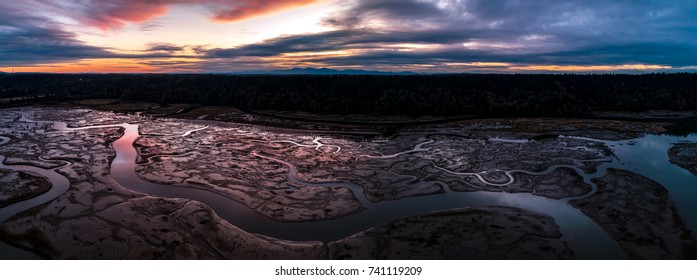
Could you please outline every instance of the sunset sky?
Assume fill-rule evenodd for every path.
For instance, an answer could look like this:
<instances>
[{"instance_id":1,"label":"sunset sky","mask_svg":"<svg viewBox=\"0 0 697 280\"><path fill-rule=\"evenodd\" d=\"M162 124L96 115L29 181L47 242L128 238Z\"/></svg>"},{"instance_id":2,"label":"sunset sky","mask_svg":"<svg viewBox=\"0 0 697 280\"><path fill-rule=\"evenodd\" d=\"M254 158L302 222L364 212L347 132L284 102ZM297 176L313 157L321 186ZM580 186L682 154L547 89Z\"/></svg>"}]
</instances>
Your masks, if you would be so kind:
<instances>
[{"instance_id":1,"label":"sunset sky","mask_svg":"<svg viewBox=\"0 0 697 280\"><path fill-rule=\"evenodd\" d=\"M697 1L626 1L406 0L239 0L233 1L161 0L145 1L123 0L20 0L0 2L0 72L166 72L179 73L240 72L305 67L388 71L518 73L557 72L669 72L697 70Z\"/></svg>"}]
</instances>

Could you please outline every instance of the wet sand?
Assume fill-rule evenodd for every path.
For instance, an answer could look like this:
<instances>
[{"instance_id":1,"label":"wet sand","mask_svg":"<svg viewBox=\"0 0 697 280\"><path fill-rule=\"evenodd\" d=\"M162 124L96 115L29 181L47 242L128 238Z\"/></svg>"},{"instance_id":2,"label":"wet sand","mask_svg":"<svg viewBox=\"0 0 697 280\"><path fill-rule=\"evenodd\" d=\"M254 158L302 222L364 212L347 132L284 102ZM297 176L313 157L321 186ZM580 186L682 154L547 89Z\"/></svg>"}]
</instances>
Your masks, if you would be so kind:
<instances>
[{"instance_id":1,"label":"wet sand","mask_svg":"<svg viewBox=\"0 0 697 280\"><path fill-rule=\"evenodd\" d=\"M561 232L551 217L515 208L499 207L483 207L453 210L415 216L394 221L329 244L329 256L333 259L573 259L573 254L565 242L561 240Z\"/></svg>"},{"instance_id":2,"label":"wet sand","mask_svg":"<svg viewBox=\"0 0 697 280\"><path fill-rule=\"evenodd\" d=\"M668 154L671 162L683 168L688 171L697 176L697 144L693 143L678 143L668 150Z\"/></svg>"},{"instance_id":3,"label":"wet sand","mask_svg":"<svg viewBox=\"0 0 697 280\"><path fill-rule=\"evenodd\" d=\"M231 199L267 218L280 222L301 222L330 221L354 215L376 205L401 205L410 198L476 192L498 194L503 198L526 193L541 199L564 201L575 198L574 204L608 232L631 258L689 258L692 234L679 224L680 218L665 194L648 195L661 191L648 181L636 179L634 173L622 174L622 180L613 179L615 171L599 179L602 164L614 160L612 152L601 140L563 137L538 137L554 133L608 139L621 139L660 129L656 124L615 121L610 122L548 119L543 122L530 119L461 121L449 124L412 127L391 138L377 141L330 134L315 135L306 130L293 131L259 126L203 121L159 119L86 110L43 108L18 109L30 118L66 121L66 127L107 126L94 128L57 131L48 123L19 120L0 124L0 134L12 136L12 142L1 139L6 163L54 170L69 180L70 188L50 201L11 217L0 225L0 239L50 258L111 259L245 259L389 258L562 259L575 257L555 220L546 215L523 209L504 207L469 208L400 218L333 243L327 256L323 243L318 241L288 241L247 232L221 218L207 205L184 198L161 198L134 191L115 182L110 169L116 156L112 144L124 134L122 123L138 123L141 135L134 144L137 154L135 170L140 178L156 183L203 190ZM631 206L621 205L626 199L613 201L610 189L624 187L627 180L635 182L642 199L628 198ZM619 207L632 222L625 223L594 209ZM656 244L648 244L617 233L623 231L658 240ZM658 209L645 213L636 209L645 202ZM593 184L600 186L596 194Z\"/></svg>"},{"instance_id":4,"label":"wet sand","mask_svg":"<svg viewBox=\"0 0 697 280\"><path fill-rule=\"evenodd\" d=\"M631 172L609 168L606 175L593 181L599 186L596 194L590 197L578 200L572 200L571 204L585 213L608 232L620 245L631 259L680 259L697 257L697 242L692 232L688 229L675 208L665 188L659 184L645 177Z\"/></svg>"}]
</instances>

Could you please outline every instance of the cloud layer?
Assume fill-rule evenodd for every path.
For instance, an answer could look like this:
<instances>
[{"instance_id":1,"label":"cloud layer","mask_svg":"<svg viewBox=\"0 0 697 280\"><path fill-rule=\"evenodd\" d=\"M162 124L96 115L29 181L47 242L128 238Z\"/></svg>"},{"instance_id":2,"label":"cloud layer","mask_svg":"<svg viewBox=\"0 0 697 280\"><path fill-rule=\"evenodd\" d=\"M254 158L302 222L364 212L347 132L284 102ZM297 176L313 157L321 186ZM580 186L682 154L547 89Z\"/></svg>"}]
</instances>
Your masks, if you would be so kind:
<instances>
[{"instance_id":1,"label":"cloud layer","mask_svg":"<svg viewBox=\"0 0 697 280\"><path fill-rule=\"evenodd\" d=\"M335 12L324 16L322 23L329 31L308 34L284 35L259 42L230 48L205 46L208 42L196 42L197 46L186 47L180 42L157 41L144 46L140 55L122 55L112 50L94 47L76 39L69 27L41 16L35 7L61 11L75 21L103 30L117 29L129 23L140 23L165 15L175 4L199 7L198 11L208 11L208 17L214 22L233 22L309 4L318 1L310 0L280 0L274 1L252 0L228 1L163 0L147 1L123 0L90 1L36 0L37 6L0 3L0 40L7 43L0 44L0 62L7 64L47 63L88 58L157 58L161 60L142 63L162 67L183 67L188 71L228 71L305 66L446 72L455 71L507 72L516 71L586 71L694 69L697 61L697 1L608 1L590 0L584 1L448 0L369 0L335 1ZM181 58L186 49L191 49L196 62L188 60L180 65L175 61L162 61L167 58ZM154 31L150 21L142 27L153 32L168 27L158 24Z\"/></svg>"},{"instance_id":2,"label":"cloud layer","mask_svg":"<svg viewBox=\"0 0 697 280\"><path fill-rule=\"evenodd\" d=\"M228 2L233 2L231 5L222 3L218 4L216 9L221 9L214 12L213 20L225 22L242 20L286 9L306 5L317 1L315 0L245 0L243 1L225 1Z\"/></svg>"},{"instance_id":3,"label":"cloud layer","mask_svg":"<svg viewBox=\"0 0 697 280\"><path fill-rule=\"evenodd\" d=\"M88 45L76 39L75 34L64 30L56 23L34 15L19 7L12 6L7 2L0 2L0 64L10 65L15 64L22 65L26 64L71 61L82 59L108 57L114 54L106 50Z\"/></svg>"},{"instance_id":4,"label":"cloud layer","mask_svg":"<svg viewBox=\"0 0 697 280\"><path fill-rule=\"evenodd\" d=\"M388 66L412 64L438 66L479 62L500 62L520 64L526 66L538 64L549 65L629 65L656 64L680 67L697 64L697 21L694 16L697 11L697 4L666 1L536 1L510 1L458 0L424 1L358 0L348 8L325 19L325 23L338 29L326 33L282 37L236 48L211 50L209 54L214 57L231 57L248 56L267 57L296 52L313 52L349 50L353 55L324 57L308 57L306 61L337 66Z\"/></svg>"},{"instance_id":5,"label":"cloud layer","mask_svg":"<svg viewBox=\"0 0 697 280\"><path fill-rule=\"evenodd\" d=\"M134 0L104 0L78 1L63 1L55 0L50 2L83 23L106 30L118 28L128 23L141 23L166 14L169 8L177 5L186 6L203 6L211 13L210 17L212 21L223 22L238 21L312 3L317 0L238 0L234 1L216 0L211 1L191 0L154 0L150 1Z\"/></svg>"}]
</instances>

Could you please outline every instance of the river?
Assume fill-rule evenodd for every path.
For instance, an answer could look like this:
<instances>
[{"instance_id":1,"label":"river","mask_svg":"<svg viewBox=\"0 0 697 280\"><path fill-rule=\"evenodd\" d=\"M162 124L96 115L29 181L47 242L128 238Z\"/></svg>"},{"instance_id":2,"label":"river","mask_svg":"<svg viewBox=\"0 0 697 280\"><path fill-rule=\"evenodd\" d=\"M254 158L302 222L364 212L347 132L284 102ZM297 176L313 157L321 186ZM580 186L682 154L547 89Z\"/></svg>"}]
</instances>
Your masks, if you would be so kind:
<instances>
[{"instance_id":1,"label":"river","mask_svg":"<svg viewBox=\"0 0 697 280\"><path fill-rule=\"evenodd\" d=\"M133 190L154 196L193 199L204 203L210 207L222 218L246 231L287 240L318 240L326 242L340 239L395 219L430 212L457 208L481 206L509 206L547 214L553 217L563 233L562 239L568 242L576 257L580 259L621 259L626 257L615 242L596 224L579 210L570 206L567 199L556 200L525 193L481 192L452 192L445 185L445 193L374 203L367 200L360 187L347 183L301 183L315 187L345 187L350 189L366 209L354 214L330 220L303 222L280 222L262 215L240 203L218 194L200 189L158 184L142 180L135 172L136 151L132 143L139 137L138 124L99 125L70 129L64 122L47 122L60 131L109 127L123 127L125 131L123 136L112 144L117 154L111 165L111 174L118 183ZM604 142L613 150L618 160L602 164L594 174L586 174L577 168L571 167L596 189L590 180L605 174L608 167L633 171L657 181L667 188L679 211L694 232L697 226L697 177L668 161L667 149L677 142L697 142L697 135L689 134L685 136L648 135L641 138L623 141L588 140ZM0 222L21 211L47 202L64 193L70 187L67 178L55 172L56 168L49 170L28 166L13 165L5 166L0 163L0 167L34 172L46 176L54 187L43 195L0 209ZM289 180L301 182L295 175L295 165L279 159L268 158L289 166ZM411 150L401 152L398 154L425 151L422 147L425 143L419 143ZM572 166L558 165L534 174L543 174L551 172L558 168ZM505 171L510 180L514 172L533 173L523 170ZM27 252L16 250L15 258L25 258ZM6 251L8 245L0 242L0 250ZM476 174L468 174L477 177L485 183L492 185ZM0 145L9 142L2 137ZM21 121L33 121L23 116Z\"/></svg>"}]
</instances>

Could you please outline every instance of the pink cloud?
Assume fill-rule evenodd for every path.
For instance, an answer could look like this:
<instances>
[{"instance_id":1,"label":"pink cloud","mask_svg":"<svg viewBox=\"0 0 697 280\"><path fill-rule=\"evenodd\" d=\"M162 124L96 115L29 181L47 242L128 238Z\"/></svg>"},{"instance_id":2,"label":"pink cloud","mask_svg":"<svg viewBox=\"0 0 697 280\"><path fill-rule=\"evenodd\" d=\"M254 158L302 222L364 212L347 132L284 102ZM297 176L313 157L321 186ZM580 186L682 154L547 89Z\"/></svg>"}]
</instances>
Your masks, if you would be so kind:
<instances>
[{"instance_id":1,"label":"pink cloud","mask_svg":"<svg viewBox=\"0 0 697 280\"><path fill-rule=\"evenodd\" d=\"M103 1L91 1L86 4L79 5L80 11L76 17L84 23L106 30L118 28L128 23L140 23L166 14L171 5L201 5L207 7L212 13L212 20L218 22L226 22L237 21L251 18L313 3L318 0L242 0L234 1L216 0L212 1L190 0L155 0L151 1L129 0L107 0Z\"/></svg>"},{"instance_id":2,"label":"pink cloud","mask_svg":"<svg viewBox=\"0 0 697 280\"><path fill-rule=\"evenodd\" d=\"M123 1L92 1L87 4L81 6L82 9L76 17L81 21L91 26L97 27L104 30L118 28L130 22L138 23L143 22L156 17L164 15L167 11L167 7L169 3L163 3L166 1L136 1L127 0Z\"/></svg>"},{"instance_id":3,"label":"pink cloud","mask_svg":"<svg viewBox=\"0 0 697 280\"><path fill-rule=\"evenodd\" d=\"M287 9L310 4L317 1L315 0L277 0L273 1L263 0L247 0L245 1L239 1L231 7L215 13L213 19L217 21L225 22L242 20Z\"/></svg>"}]
</instances>

